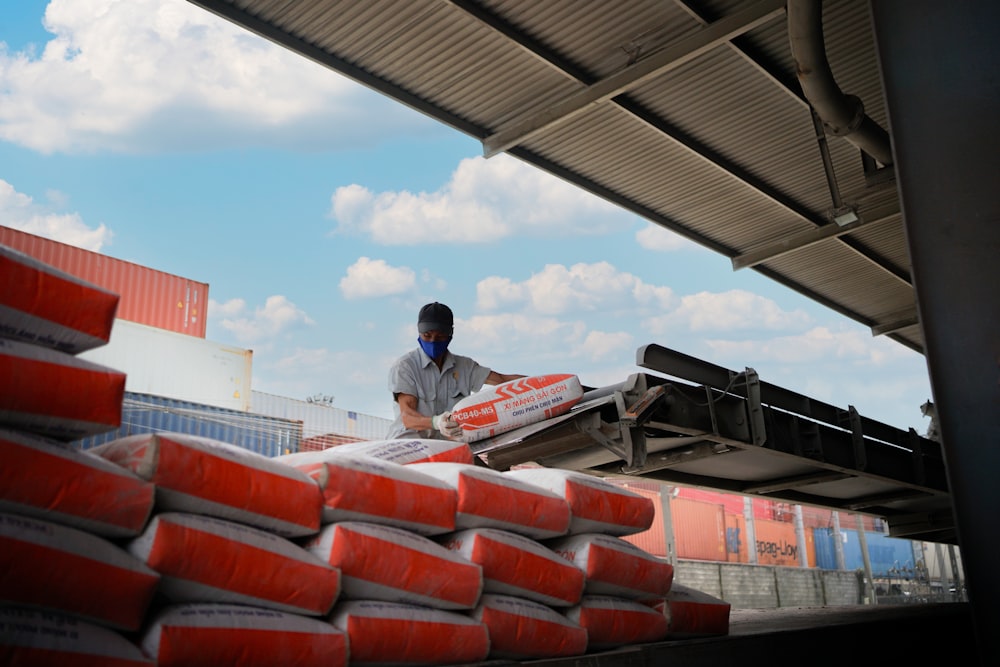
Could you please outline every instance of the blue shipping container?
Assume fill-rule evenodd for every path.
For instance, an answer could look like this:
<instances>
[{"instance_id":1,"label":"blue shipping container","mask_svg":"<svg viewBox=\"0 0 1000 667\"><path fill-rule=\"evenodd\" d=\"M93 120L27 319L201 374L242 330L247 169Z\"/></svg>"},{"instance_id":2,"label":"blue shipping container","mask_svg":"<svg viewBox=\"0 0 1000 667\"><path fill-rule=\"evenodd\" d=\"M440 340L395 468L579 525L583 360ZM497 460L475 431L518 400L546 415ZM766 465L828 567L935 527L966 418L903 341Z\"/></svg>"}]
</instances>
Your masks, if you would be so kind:
<instances>
[{"instance_id":1,"label":"blue shipping container","mask_svg":"<svg viewBox=\"0 0 1000 667\"><path fill-rule=\"evenodd\" d=\"M72 444L81 449L88 449L128 435L169 432L201 436L228 443L270 457L298 451L302 436L302 422L272 417L145 394L126 392L122 409L122 423L118 429L76 441Z\"/></svg>"},{"instance_id":2,"label":"blue shipping container","mask_svg":"<svg viewBox=\"0 0 1000 667\"><path fill-rule=\"evenodd\" d=\"M865 535L873 577L879 577L912 575L914 567L913 545L911 540L891 537L878 533L866 531ZM829 528L817 528L813 530L817 567L824 569L837 569L833 530ZM864 569L864 561L859 537L856 531L842 530L841 535L846 570Z\"/></svg>"}]
</instances>

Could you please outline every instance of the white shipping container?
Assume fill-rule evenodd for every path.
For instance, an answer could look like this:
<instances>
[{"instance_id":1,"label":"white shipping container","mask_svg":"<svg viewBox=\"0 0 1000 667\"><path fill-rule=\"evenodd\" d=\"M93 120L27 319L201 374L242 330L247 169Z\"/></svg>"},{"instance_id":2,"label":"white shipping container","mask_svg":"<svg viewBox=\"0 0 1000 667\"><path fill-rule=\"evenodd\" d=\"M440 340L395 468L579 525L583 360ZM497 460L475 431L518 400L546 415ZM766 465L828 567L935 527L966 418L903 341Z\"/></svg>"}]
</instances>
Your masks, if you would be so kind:
<instances>
[{"instance_id":1,"label":"white shipping container","mask_svg":"<svg viewBox=\"0 0 1000 667\"><path fill-rule=\"evenodd\" d=\"M383 440L391 425L392 420L342 409L319 403L310 402L252 390L249 410L257 414L303 422L303 439L334 435L353 440Z\"/></svg>"},{"instance_id":2,"label":"white shipping container","mask_svg":"<svg viewBox=\"0 0 1000 667\"><path fill-rule=\"evenodd\" d=\"M252 369L252 351L116 318L108 345L81 353L75 356L126 373L126 391L159 396L207 405L244 411L249 410Z\"/></svg>"}]
</instances>

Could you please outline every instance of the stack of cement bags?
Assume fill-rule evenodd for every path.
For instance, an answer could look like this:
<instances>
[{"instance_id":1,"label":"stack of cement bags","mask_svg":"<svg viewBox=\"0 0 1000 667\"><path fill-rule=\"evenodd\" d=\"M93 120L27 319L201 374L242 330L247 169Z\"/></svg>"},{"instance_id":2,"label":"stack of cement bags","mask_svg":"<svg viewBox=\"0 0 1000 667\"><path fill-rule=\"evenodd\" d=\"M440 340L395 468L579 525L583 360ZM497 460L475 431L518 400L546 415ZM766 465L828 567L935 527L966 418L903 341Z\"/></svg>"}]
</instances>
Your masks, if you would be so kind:
<instances>
[{"instance_id":1,"label":"stack of cement bags","mask_svg":"<svg viewBox=\"0 0 1000 667\"><path fill-rule=\"evenodd\" d=\"M118 665L154 665L126 635L139 630L159 582L159 575L122 547L120 541L139 534L153 507L154 485L95 455L72 450L69 441L113 430L120 425L125 375L73 356L108 343L119 297L4 246L0 247L0 491L0 663L7 665L69 664L80 658L100 659Z\"/></svg>"}]
</instances>

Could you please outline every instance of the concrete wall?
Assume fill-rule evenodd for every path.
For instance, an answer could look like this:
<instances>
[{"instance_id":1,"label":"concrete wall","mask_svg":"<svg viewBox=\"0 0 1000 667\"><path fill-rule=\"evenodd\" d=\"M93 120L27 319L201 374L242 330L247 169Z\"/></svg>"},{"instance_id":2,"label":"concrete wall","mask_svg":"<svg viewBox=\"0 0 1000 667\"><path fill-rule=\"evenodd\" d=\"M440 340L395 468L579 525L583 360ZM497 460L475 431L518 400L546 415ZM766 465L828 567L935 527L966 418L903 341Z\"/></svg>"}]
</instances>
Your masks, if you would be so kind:
<instances>
[{"instance_id":1,"label":"concrete wall","mask_svg":"<svg viewBox=\"0 0 1000 667\"><path fill-rule=\"evenodd\" d=\"M675 581L727 601L735 608L766 608L812 606L836 606L860 604L862 600L862 582L855 572L767 566L701 561L679 561L675 569Z\"/></svg>"}]
</instances>

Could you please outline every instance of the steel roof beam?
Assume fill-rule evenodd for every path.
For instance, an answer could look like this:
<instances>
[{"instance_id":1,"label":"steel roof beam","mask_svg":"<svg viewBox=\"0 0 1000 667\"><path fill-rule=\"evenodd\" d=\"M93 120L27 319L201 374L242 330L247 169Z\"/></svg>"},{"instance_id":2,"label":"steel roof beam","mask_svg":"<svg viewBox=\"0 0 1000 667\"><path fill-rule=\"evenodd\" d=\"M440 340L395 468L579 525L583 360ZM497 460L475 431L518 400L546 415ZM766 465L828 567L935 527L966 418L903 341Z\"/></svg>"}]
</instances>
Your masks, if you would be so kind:
<instances>
[{"instance_id":1,"label":"steel roof beam","mask_svg":"<svg viewBox=\"0 0 1000 667\"><path fill-rule=\"evenodd\" d=\"M789 235L775 242L754 249L731 259L734 270L753 267L757 265L826 240L843 236L863 226L871 227L891 220L900 212L898 201L894 203L869 212L858 220L844 225L829 223L813 229ZM900 278L903 283L910 285L909 280Z\"/></svg>"},{"instance_id":2,"label":"steel roof beam","mask_svg":"<svg viewBox=\"0 0 1000 667\"><path fill-rule=\"evenodd\" d=\"M785 10L785 0L763 0L757 4L721 19L665 48L569 96L545 109L536 110L513 120L483 140L484 156L490 157L523 143L537 134L573 118L593 107L644 83L650 79L675 69L716 47L783 14Z\"/></svg>"}]
</instances>

